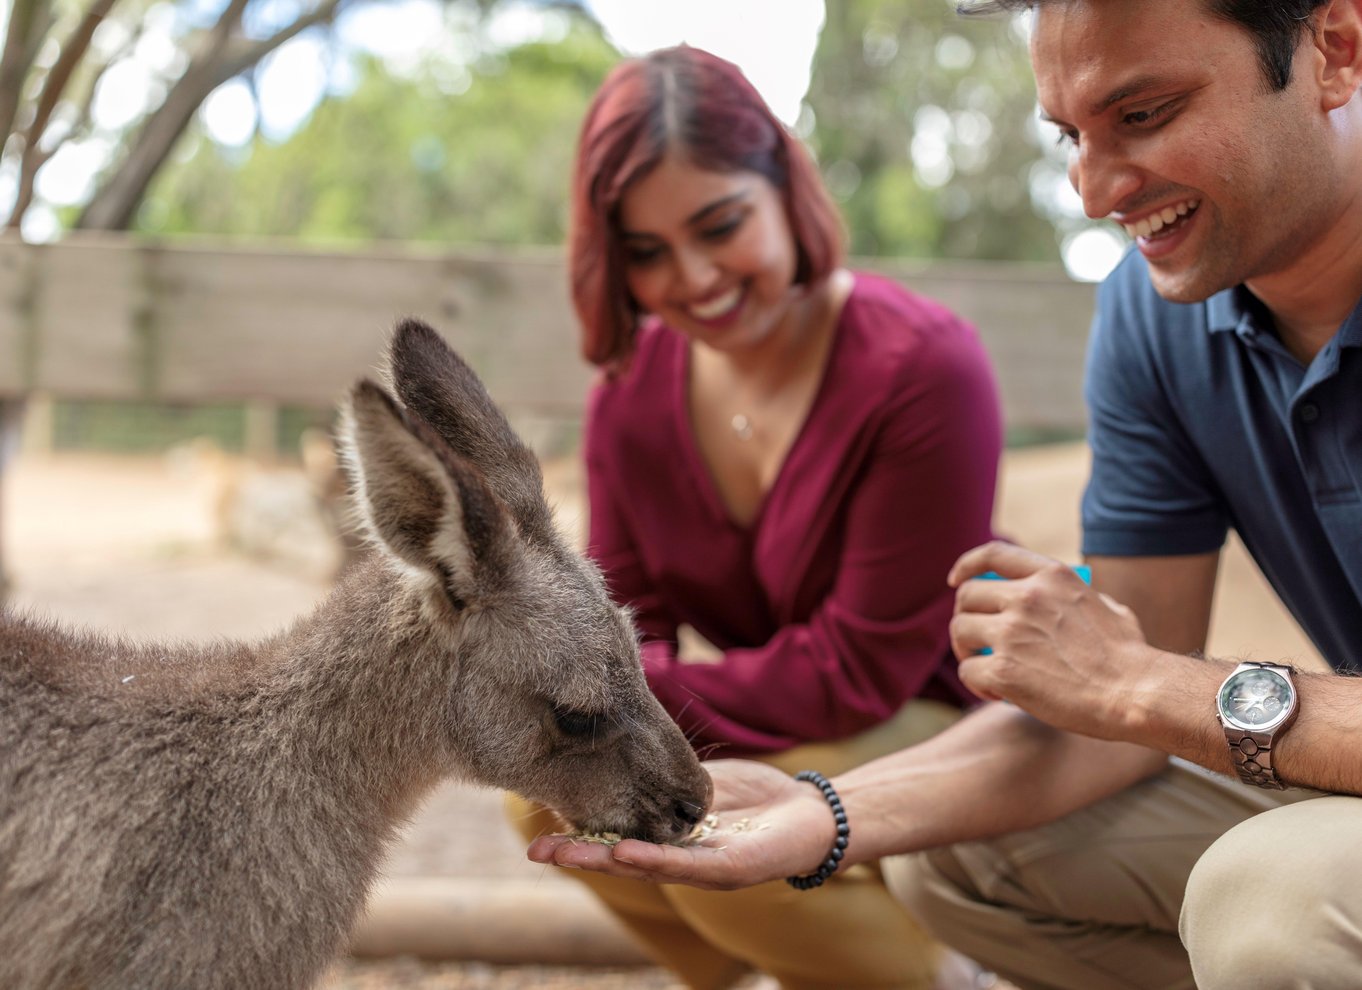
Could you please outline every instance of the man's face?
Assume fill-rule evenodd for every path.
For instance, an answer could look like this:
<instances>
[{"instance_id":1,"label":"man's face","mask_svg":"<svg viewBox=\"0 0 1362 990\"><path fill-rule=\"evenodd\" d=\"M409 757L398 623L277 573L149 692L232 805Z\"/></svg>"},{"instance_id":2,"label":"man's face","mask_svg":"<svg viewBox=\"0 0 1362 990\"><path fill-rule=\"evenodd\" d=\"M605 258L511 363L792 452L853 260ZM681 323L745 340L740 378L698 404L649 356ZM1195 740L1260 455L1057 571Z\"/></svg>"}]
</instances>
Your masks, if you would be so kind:
<instances>
[{"instance_id":1,"label":"man's face","mask_svg":"<svg viewBox=\"0 0 1362 990\"><path fill-rule=\"evenodd\" d=\"M1308 39L1297 51L1292 82L1283 92L1271 91L1250 34L1239 25L1212 16L1195 0L1064 0L1039 5L1030 50L1043 114L1057 124L1070 149L1069 176L1091 218L1109 217L1127 228L1148 262L1155 290L1171 301L1194 302L1235 284L1282 273L1298 260L1330 217L1328 159L1323 146L1323 119L1315 83L1315 50Z\"/></svg>"}]
</instances>

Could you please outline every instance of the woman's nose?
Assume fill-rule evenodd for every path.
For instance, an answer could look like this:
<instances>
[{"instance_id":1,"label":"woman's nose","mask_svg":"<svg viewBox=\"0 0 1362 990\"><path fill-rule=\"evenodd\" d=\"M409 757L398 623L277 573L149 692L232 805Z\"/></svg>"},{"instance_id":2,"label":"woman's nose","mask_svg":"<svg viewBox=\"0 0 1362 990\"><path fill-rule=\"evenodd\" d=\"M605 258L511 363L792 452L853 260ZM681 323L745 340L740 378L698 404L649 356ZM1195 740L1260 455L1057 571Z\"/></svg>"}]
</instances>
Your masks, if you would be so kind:
<instances>
[{"instance_id":1,"label":"woman's nose","mask_svg":"<svg viewBox=\"0 0 1362 990\"><path fill-rule=\"evenodd\" d=\"M674 253L674 273L678 290L687 295L693 295L702 293L713 286L718 268L708 253L696 250L680 250Z\"/></svg>"}]
</instances>

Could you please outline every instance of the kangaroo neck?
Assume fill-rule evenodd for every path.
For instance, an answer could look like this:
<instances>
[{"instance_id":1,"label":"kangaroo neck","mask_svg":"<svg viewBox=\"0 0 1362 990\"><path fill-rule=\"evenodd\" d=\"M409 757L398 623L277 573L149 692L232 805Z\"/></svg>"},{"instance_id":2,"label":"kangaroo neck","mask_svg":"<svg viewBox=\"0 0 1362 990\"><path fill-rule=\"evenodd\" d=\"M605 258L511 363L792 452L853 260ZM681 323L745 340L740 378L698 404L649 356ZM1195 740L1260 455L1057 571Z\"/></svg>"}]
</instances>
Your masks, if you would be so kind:
<instances>
[{"instance_id":1,"label":"kangaroo neck","mask_svg":"<svg viewBox=\"0 0 1362 990\"><path fill-rule=\"evenodd\" d=\"M276 660L268 704L280 722L291 727L301 745L313 749L316 769L334 785L353 790L353 799L376 802L389 815L404 815L449 770L449 743L437 728L447 722L445 709L457 662L455 651L438 648L420 619L418 603L395 574L384 574L393 566L377 554L357 564L318 608L278 639L262 645Z\"/></svg>"}]
</instances>

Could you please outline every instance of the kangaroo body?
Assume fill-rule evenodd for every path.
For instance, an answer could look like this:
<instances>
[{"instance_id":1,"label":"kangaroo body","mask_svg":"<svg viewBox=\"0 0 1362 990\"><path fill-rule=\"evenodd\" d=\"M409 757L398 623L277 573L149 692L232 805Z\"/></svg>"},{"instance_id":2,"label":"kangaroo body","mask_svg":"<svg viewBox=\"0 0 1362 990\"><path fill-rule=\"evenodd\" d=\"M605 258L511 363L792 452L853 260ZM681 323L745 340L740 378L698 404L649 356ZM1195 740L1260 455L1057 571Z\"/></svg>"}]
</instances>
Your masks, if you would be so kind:
<instances>
[{"instance_id":1,"label":"kangaroo body","mask_svg":"<svg viewBox=\"0 0 1362 990\"><path fill-rule=\"evenodd\" d=\"M256 644L143 644L63 629L39 619L0 613L0 985L11 990L157 990L308 987L343 944L396 829L441 778L456 776L518 791L557 809L568 825L665 841L680 840L704 811L710 784L686 742L646 689L628 619L608 601L599 574L554 535L534 463L469 371L428 328L411 322L398 329L390 359L399 402L372 382L358 385L350 401L347 449L358 502L376 547L314 612L280 635Z\"/></svg>"}]
</instances>

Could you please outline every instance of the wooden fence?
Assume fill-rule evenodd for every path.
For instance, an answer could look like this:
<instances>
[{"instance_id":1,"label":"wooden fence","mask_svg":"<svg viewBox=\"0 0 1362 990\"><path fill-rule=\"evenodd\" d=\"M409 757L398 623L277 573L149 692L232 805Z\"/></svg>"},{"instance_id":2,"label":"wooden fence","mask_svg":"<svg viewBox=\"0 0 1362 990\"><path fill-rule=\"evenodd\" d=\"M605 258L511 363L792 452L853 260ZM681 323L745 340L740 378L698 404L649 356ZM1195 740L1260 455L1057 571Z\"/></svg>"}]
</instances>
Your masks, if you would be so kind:
<instances>
[{"instance_id":1,"label":"wooden fence","mask_svg":"<svg viewBox=\"0 0 1362 990\"><path fill-rule=\"evenodd\" d=\"M85 237L44 246L0 240L0 398L14 398L37 391L68 398L136 399L190 403L265 399L300 406L328 407L357 376L373 366L388 328L402 315L420 315L441 330L483 377L494 397L511 409L575 417L591 375L579 357L562 261L556 251L465 251L438 253L411 249L347 253L281 249L248 250ZM1009 426L1023 429L1078 430L1084 424L1079 383L1094 290L1047 266L877 261L864 263L952 307L979 326L997 367Z\"/></svg>"},{"instance_id":2,"label":"wooden fence","mask_svg":"<svg viewBox=\"0 0 1362 990\"><path fill-rule=\"evenodd\" d=\"M16 401L37 394L63 399L107 399L186 403L246 402L265 410L281 405L328 408L356 378L372 370L390 326L402 315L420 316L436 326L482 376L493 396L522 428L529 421L575 422L592 374L577 354L575 328L560 251L435 250L408 247L350 252L149 242L106 235L75 237L47 246L0 238L0 421L11 420ZM1071 282L1057 267L874 260L862 263L946 304L978 325L997 368L1008 427L1026 433L1076 433L1083 428L1080 373L1093 299L1093 286Z\"/></svg>"}]
</instances>

